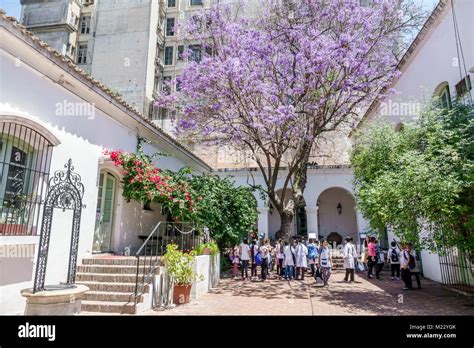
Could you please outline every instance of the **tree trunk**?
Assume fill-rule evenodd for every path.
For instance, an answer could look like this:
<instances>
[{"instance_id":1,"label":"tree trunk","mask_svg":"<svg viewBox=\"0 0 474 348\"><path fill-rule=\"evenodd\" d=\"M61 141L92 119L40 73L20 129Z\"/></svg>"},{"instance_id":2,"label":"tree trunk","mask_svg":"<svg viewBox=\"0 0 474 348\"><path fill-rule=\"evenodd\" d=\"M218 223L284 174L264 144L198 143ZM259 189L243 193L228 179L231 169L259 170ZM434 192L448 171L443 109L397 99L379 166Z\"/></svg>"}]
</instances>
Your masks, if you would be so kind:
<instances>
[{"instance_id":1,"label":"tree trunk","mask_svg":"<svg viewBox=\"0 0 474 348\"><path fill-rule=\"evenodd\" d=\"M291 230L292 232L293 215L295 214L285 211L280 215L281 221L281 225L280 229L281 233L281 238L284 240L290 241L291 239Z\"/></svg>"}]
</instances>

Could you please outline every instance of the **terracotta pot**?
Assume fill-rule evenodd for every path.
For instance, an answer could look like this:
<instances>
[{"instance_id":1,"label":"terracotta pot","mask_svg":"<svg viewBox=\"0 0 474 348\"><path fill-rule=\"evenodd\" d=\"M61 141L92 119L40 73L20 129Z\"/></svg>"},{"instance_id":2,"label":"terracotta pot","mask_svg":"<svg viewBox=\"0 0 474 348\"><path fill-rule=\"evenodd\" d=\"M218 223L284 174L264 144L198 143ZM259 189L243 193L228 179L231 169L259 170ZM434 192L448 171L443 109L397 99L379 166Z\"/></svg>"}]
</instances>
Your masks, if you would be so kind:
<instances>
[{"instance_id":1,"label":"terracotta pot","mask_svg":"<svg viewBox=\"0 0 474 348\"><path fill-rule=\"evenodd\" d=\"M202 254L203 255L211 255L211 249L206 247L206 248L203 249Z\"/></svg>"},{"instance_id":2,"label":"terracotta pot","mask_svg":"<svg viewBox=\"0 0 474 348\"><path fill-rule=\"evenodd\" d=\"M192 285L181 285L175 284L173 290L173 303L177 305L185 304L189 303L190 299L190 294Z\"/></svg>"}]
</instances>

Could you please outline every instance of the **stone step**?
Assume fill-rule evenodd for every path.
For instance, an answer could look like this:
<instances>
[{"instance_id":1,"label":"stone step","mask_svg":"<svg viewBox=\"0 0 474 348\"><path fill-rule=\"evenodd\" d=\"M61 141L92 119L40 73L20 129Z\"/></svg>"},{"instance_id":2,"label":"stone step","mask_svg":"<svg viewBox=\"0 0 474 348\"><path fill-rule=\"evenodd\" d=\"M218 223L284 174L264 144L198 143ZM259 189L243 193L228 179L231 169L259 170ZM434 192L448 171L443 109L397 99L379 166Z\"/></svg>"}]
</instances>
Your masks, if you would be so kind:
<instances>
[{"instance_id":1,"label":"stone step","mask_svg":"<svg viewBox=\"0 0 474 348\"><path fill-rule=\"evenodd\" d=\"M136 274L137 270L137 266L119 265L101 265L91 264L89 265L80 265L76 268L78 273L98 273L121 274L130 274L128 275ZM139 270L142 270L141 266Z\"/></svg>"},{"instance_id":2,"label":"stone step","mask_svg":"<svg viewBox=\"0 0 474 348\"><path fill-rule=\"evenodd\" d=\"M118 302L133 302L135 299L134 293L117 292L113 292L109 291L108 292L98 291L89 291L84 294L84 300L89 301L95 301ZM143 302L143 295L137 296L137 302Z\"/></svg>"},{"instance_id":3,"label":"stone step","mask_svg":"<svg viewBox=\"0 0 474 348\"><path fill-rule=\"evenodd\" d=\"M137 262L137 257L94 257L92 258L84 258L82 261L82 265L108 265L135 266L136 268ZM150 260L153 263L159 259L159 257L152 257L154 258L147 257L145 261L145 257L140 257L140 264L143 265L146 261L146 265L150 263Z\"/></svg>"},{"instance_id":4,"label":"stone step","mask_svg":"<svg viewBox=\"0 0 474 348\"><path fill-rule=\"evenodd\" d=\"M82 284L87 286L92 291L111 292L132 293L135 291L135 283L130 283L110 282L88 281L75 281L79 284ZM149 284L145 284L144 292L148 292Z\"/></svg>"},{"instance_id":5,"label":"stone step","mask_svg":"<svg viewBox=\"0 0 474 348\"><path fill-rule=\"evenodd\" d=\"M88 281L105 282L131 283L135 284L136 280L136 275L132 274L119 274L97 273L76 273L76 281Z\"/></svg>"},{"instance_id":6,"label":"stone step","mask_svg":"<svg viewBox=\"0 0 474 348\"><path fill-rule=\"evenodd\" d=\"M83 300L81 306L81 311L92 312L114 313L127 314L135 314L136 311L134 302L120 302L98 301L91 301Z\"/></svg>"}]
</instances>

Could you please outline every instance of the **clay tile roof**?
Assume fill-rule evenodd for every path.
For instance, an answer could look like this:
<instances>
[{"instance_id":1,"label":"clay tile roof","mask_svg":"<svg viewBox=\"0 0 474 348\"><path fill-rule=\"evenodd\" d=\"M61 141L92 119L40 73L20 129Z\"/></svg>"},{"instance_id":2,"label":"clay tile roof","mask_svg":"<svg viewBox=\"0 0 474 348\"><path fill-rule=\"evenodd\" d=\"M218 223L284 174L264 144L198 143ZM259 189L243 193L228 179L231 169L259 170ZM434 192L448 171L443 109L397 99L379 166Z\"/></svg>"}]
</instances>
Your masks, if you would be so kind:
<instances>
[{"instance_id":1,"label":"clay tile roof","mask_svg":"<svg viewBox=\"0 0 474 348\"><path fill-rule=\"evenodd\" d=\"M84 78L99 88L109 96L114 101L124 107L126 112L141 119L145 123L150 126L170 143L180 148L191 157L202 165L210 170L211 169L209 165L195 154L183 144L176 140L153 123L147 118L106 86L94 78L75 64L71 59L63 55L54 49L47 43L43 41L26 29L26 27L20 24L15 17L6 15L6 12L0 8L0 24L9 23L15 30L23 35L25 39L30 41L37 50L40 51L51 53L50 58L55 59L59 66L66 65L72 69L76 74L76 77Z\"/></svg>"}]
</instances>

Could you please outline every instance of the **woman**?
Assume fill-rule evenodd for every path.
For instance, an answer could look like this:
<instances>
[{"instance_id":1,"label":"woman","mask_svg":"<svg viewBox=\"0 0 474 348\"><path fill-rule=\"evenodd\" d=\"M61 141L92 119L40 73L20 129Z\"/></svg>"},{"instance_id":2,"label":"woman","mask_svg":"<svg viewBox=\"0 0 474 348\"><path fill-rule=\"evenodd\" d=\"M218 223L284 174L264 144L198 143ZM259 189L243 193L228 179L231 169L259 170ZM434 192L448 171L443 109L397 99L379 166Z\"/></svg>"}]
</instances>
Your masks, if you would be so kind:
<instances>
[{"instance_id":1,"label":"woman","mask_svg":"<svg viewBox=\"0 0 474 348\"><path fill-rule=\"evenodd\" d=\"M375 241L375 237L370 237L369 240L367 248L367 253L368 261L367 259L368 271L367 276L370 280L371 279L373 278L373 274L372 272L375 265L376 267L377 262L376 258Z\"/></svg>"},{"instance_id":2,"label":"woman","mask_svg":"<svg viewBox=\"0 0 474 348\"><path fill-rule=\"evenodd\" d=\"M368 251L369 237L367 236L364 240L363 245L363 249L361 253L361 261L364 266L364 269L367 269L368 255Z\"/></svg>"},{"instance_id":3,"label":"woman","mask_svg":"<svg viewBox=\"0 0 474 348\"><path fill-rule=\"evenodd\" d=\"M332 262L331 257L331 253L328 245L328 241L324 240L321 248L319 254L319 264L321 268L322 272L323 284L325 288L329 288L328 282L330 277L331 271L330 273Z\"/></svg>"},{"instance_id":4,"label":"woman","mask_svg":"<svg viewBox=\"0 0 474 348\"><path fill-rule=\"evenodd\" d=\"M298 279L299 275L301 276L301 280L304 280L304 276L307 266L307 260L308 250L305 244L304 245L304 240L302 237L298 242L298 243L295 249L296 259L296 268L297 270L296 275L296 279Z\"/></svg>"},{"instance_id":5,"label":"woman","mask_svg":"<svg viewBox=\"0 0 474 348\"><path fill-rule=\"evenodd\" d=\"M275 250L275 254L277 270L277 274L280 280L282 278L283 274L283 263L284 259L283 248L282 240L280 239L279 239L276 244L274 250Z\"/></svg>"},{"instance_id":6,"label":"woman","mask_svg":"<svg viewBox=\"0 0 474 348\"><path fill-rule=\"evenodd\" d=\"M260 248L260 253L262 257L261 272L261 277L263 282L268 282L267 278L268 272L268 268L269 260L271 249L269 246L269 241L268 239L264 239L263 244Z\"/></svg>"}]
</instances>

